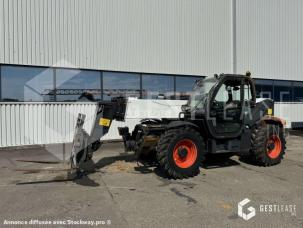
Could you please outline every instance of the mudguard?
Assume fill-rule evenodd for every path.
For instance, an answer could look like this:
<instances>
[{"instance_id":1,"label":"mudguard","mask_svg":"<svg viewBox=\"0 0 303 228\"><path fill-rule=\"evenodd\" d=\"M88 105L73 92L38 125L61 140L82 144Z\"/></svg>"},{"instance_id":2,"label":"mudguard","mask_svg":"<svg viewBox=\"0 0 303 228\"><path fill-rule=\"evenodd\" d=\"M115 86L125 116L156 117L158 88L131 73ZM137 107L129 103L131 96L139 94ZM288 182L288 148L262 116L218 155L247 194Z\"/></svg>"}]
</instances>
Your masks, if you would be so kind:
<instances>
[{"instance_id":1,"label":"mudguard","mask_svg":"<svg viewBox=\"0 0 303 228\"><path fill-rule=\"evenodd\" d=\"M170 129L182 127L187 127L185 126L191 127L195 129L199 130L199 126L191 122L185 121L181 121L175 120L177 121L173 121L169 123L166 127L166 129Z\"/></svg>"},{"instance_id":2,"label":"mudguard","mask_svg":"<svg viewBox=\"0 0 303 228\"><path fill-rule=\"evenodd\" d=\"M286 125L286 121L283 119L279 117L269 115L265 115L265 116L261 118L261 122L270 123L276 123L280 125L280 126L284 126Z\"/></svg>"}]
</instances>

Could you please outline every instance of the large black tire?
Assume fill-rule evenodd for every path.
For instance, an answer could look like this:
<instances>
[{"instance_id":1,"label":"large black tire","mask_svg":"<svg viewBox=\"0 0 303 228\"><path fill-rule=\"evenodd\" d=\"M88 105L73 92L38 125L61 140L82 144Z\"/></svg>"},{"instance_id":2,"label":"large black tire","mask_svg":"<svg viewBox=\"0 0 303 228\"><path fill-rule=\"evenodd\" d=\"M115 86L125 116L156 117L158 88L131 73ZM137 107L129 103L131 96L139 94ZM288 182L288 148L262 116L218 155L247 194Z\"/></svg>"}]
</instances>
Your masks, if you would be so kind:
<instances>
[{"instance_id":1,"label":"large black tire","mask_svg":"<svg viewBox=\"0 0 303 228\"><path fill-rule=\"evenodd\" d=\"M251 157L255 164L262 166L272 166L280 163L284 156L286 147L286 144L284 132L284 128L276 124L267 124L263 123L255 127L252 133L251 142Z\"/></svg>"},{"instance_id":2,"label":"large black tire","mask_svg":"<svg viewBox=\"0 0 303 228\"><path fill-rule=\"evenodd\" d=\"M205 146L204 141L200 134L195 130L191 128L179 128L175 129L171 129L164 132L161 136L158 143L156 156L160 166L166 173L170 177L177 179L181 179L195 176L199 173L199 169L205 156ZM190 143L191 147L186 147L188 148L192 148L192 150L187 150L186 156L182 155L182 159L178 160L176 158L176 151L187 148L181 144L183 143ZM183 159L189 163L183 163ZM196 154L196 156L193 155Z\"/></svg>"}]
</instances>

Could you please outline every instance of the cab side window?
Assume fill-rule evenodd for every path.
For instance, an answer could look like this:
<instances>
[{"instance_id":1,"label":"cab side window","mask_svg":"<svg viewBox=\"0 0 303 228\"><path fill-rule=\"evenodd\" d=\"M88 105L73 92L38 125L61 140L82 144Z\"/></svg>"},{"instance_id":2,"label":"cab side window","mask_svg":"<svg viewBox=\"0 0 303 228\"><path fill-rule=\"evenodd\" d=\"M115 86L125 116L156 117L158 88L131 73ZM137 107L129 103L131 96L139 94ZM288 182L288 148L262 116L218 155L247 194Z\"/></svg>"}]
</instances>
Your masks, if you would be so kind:
<instances>
[{"instance_id":1,"label":"cab side window","mask_svg":"<svg viewBox=\"0 0 303 228\"><path fill-rule=\"evenodd\" d=\"M252 99L251 85L250 84L247 80L244 85L244 101L251 101Z\"/></svg>"},{"instance_id":2,"label":"cab side window","mask_svg":"<svg viewBox=\"0 0 303 228\"><path fill-rule=\"evenodd\" d=\"M228 101L228 93L226 89L225 85L222 85L218 91L215 98L215 101L220 102L224 102L224 103Z\"/></svg>"},{"instance_id":3,"label":"cab side window","mask_svg":"<svg viewBox=\"0 0 303 228\"><path fill-rule=\"evenodd\" d=\"M232 97L234 101L240 101L241 99L241 94L240 85L238 86L232 87Z\"/></svg>"},{"instance_id":4,"label":"cab side window","mask_svg":"<svg viewBox=\"0 0 303 228\"><path fill-rule=\"evenodd\" d=\"M234 101L239 102L240 102L241 98L241 81L231 81L227 80L220 88L217 93L215 97L215 101L226 104Z\"/></svg>"}]
</instances>

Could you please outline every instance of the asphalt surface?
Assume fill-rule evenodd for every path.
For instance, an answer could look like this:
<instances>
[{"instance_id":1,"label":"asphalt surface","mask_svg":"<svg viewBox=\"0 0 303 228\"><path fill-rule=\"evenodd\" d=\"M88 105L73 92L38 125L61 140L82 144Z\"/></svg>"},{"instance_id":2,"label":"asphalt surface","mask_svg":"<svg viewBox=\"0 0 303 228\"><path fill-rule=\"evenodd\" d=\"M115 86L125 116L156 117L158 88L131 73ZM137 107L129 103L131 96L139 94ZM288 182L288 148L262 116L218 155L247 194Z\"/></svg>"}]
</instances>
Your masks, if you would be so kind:
<instances>
[{"instance_id":1,"label":"asphalt surface","mask_svg":"<svg viewBox=\"0 0 303 228\"><path fill-rule=\"evenodd\" d=\"M151 162L144 164L136 162L132 154L124 154L122 143L105 144L94 156L94 163L87 165L88 173L81 178L76 178L72 175L67 175L65 164L58 164L48 163L44 164L21 162L16 160L57 161L62 153L62 146L57 146L42 148L6 150L0 151L0 227L22 227L22 225L4 225L4 223L26 222L39 223L45 221L61 223L63 225L28 225L29 227L303 227L303 133L296 132L288 138L288 148L285 158L281 164L273 167L258 167L240 160L235 156L227 160L212 159L207 162L199 175L193 178L184 180L170 180ZM247 207L251 206L255 208L256 215L247 221L238 216L238 203L246 198L251 200L242 211L248 213ZM295 215L285 211L281 213L282 207L290 209L291 205L295 205ZM279 205L280 211L270 212L267 205ZM88 221L93 221L95 225L76 225ZM41 169L56 169L56 171L42 171ZM267 212L260 212L260 208L267 208ZM102 224L96 226L96 221ZM67 224L73 222L73 226ZM65 151L69 150L68 146Z\"/></svg>"}]
</instances>

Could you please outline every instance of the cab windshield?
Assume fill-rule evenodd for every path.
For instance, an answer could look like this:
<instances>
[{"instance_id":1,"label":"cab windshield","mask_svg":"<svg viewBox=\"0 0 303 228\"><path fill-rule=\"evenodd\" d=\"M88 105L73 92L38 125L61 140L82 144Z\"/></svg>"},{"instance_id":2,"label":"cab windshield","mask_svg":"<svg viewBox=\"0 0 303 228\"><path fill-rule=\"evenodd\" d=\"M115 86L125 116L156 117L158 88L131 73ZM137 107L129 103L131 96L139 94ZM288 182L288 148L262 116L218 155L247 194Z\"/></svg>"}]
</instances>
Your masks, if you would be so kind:
<instances>
[{"instance_id":1,"label":"cab windshield","mask_svg":"<svg viewBox=\"0 0 303 228\"><path fill-rule=\"evenodd\" d=\"M197 81L195 85L192 93L189 100L189 105L190 109L202 108L208 95L210 91L213 87L218 81L219 80L213 77L207 77L207 78Z\"/></svg>"}]
</instances>

